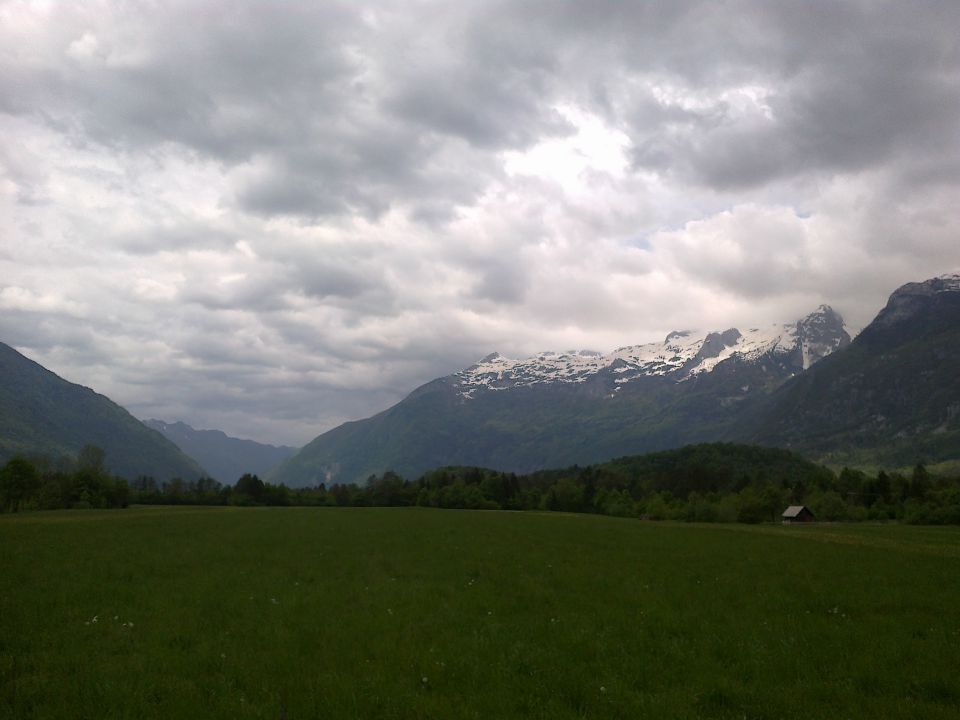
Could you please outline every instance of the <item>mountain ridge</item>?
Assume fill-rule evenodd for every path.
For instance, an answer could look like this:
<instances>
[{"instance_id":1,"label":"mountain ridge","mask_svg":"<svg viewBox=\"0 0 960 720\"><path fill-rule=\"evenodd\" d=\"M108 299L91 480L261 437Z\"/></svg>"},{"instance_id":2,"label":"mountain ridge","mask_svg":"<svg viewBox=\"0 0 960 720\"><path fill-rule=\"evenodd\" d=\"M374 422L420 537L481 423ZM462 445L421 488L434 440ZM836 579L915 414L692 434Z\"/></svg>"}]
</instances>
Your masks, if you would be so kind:
<instances>
[{"instance_id":1,"label":"mountain ridge","mask_svg":"<svg viewBox=\"0 0 960 720\"><path fill-rule=\"evenodd\" d=\"M835 464L882 463L893 466L960 458L960 274L951 274L903 285L891 294L886 305L844 352L833 355L773 393L733 439L788 448Z\"/></svg>"},{"instance_id":2,"label":"mountain ridge","mask_svg":"<svg viewBox=\"0 0 960 720\"><path fill-rule=\"evenodd\" d=\"M122 407L91 389L65 380L4 343L0 343L0 460L20 454L49 456L54 459L64 456L75 457L85 444L97 445L106 452L105 465L114 473L129 479L145 474L164 481L171 478L195 479L205 474L200 465L159 433L145 426Z\"/></svg>"},{"instance_id":3,"label":"mountain ridge","mask_svg":"<svg viewBox=\"0 0 960 720\"><path fill-rule=\"evenodd\" d=\"M143 420L145 425L161 433L188 455L196 459L213 478L223 483L233 483L244 474L263 475L274 466L294 454L299 449L291 446L278 446L229 436L222 431L213 429L196 429L181 421L168 422L156 419Z\"/></svg>"},{"instance_id":4,"label":"mountain ridge","mask_svg":"<svg viewBox=\"0 0 960 720\"><path fill-rule=\"evenodd\" d=\"M743 333L736 328L699 334L687 330L670 332L663 342L626 346L607 354L588 350L559 352L546 351L524 359L511 359L494 352L467 368L452 374L464 398L471 399L477 390L501 390L547 382L582 383L606 369L616 374L616 387L640 376L671 376L680 381L711 370L722 361L735 356L745 359L755 359L766 353L794 356L790 361L800 369L805 369L821 358L851 342L841 317L829 305L821 305L817 310L794 323L777 324L764 328L750 328Z\"/></svg>"},{"instance_id":5,"label":"mountain ridge","mask_svg":"<svg viewBox=\"0 0 960 720\"><path fill-rule=\"evenodd\" d=\"M850 342L841 317L827 305L794 322L763 328L734 329L698 335L688 331L671 332L662 343L628 346L606 354L590 351L548 352L518 361L493 353L468 368L423 384L395 405L367 419L341 425L318 437L267 475L270 480L295 486L334 482L357 482L390 469L410 477L442 465L473 465L518 472L601 461L612 457L661 450L689 443L714 440L754 402L793 375Z\"/></svg>"}]
</instances>

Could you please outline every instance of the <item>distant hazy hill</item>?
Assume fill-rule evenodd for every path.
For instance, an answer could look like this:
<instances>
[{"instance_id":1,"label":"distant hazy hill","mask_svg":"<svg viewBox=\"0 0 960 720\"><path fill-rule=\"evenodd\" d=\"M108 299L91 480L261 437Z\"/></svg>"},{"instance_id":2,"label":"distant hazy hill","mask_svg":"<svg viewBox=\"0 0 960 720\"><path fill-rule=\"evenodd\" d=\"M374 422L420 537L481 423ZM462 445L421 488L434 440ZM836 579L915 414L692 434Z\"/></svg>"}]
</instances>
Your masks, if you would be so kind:
<instances>
[{"instance_id":1,"label":"distant hazy hill","mask_svg":"<svg viewBox=\"0 0 960 720\"><path fill-rule=\"evenodd\" d=\"M169 423L151 418L143 423L149 427L161 433L191 457L195 458L214 478L223 483L232 484L245 473L263 475L271 468L294 454L298 448L283 446L275 446L231 437L218 430L197 430L182 422Z\"/></svg>"},{"instance_id":2,"label":"distant hazy hill","mask_svg":"<svg viewBox=\"0 0 960 720\"><path fill-rule=\"evenodd\" d=\"M960 275L948 275L918 283L910 283L896 290L873 322L846 349L827 358L782 387L763 406L739 438L794 449L814 457L840 462L897 465L960 458Z\"/></svg>"},{"instance_id":3,"label":"distant hazy hill","mask_svg":"<svg viewBox=\"0 0 960 720\"><path fill-rule=\"evenodd\" d=\"M663 342L626 347L606 355L592 352L545 353L523 360L511 360L494 353L470 368L424 385L395 406L369 419L344 424L318 437L271 473L269 479L293 486L359 481L391 469L409 478L443 465L470 465L519 472L588 463L723 438L748 411L788 379L850 342L840 316L824 305L806 318L782 325L700 334L682 331L670 333Z\"/></svg>"},{"instance_id":4,"label":"distant hazy hill","mask_svg":"<svg viewBox=\"0 0 960 720\"><path fill-rule=\"evenodd\" d=\"M54 457L75 456L85 444L94 444L106 450L106 464L112 472L129 479L148 474L161 481L176 477L195 479L203 474L201 467L161 434L148 428L117 404L88 388L66 381L4 344L0 342L0 460L18 453L42 454Z\"/></svg>"}]
</instances>

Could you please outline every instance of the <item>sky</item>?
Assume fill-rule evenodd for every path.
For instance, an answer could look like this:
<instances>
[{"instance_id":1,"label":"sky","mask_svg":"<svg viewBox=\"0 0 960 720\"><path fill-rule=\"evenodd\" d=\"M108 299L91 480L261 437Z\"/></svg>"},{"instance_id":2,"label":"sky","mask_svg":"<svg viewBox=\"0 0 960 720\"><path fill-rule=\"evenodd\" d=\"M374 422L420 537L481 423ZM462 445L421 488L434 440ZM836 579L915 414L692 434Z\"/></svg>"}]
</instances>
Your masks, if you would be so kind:
<instances>
[{"instance_id":1,"label":"sky","mask_svg":"<svg viewBox=\"0 0 960 720\"><path fill-rule=\"evenodd\" d=\"M960 2L682 1L417 0L364 2L0 2L0 339L67 379L96 389L141 418L159 418L271 443L303 444L330 427L383 410L426 381L457 371L493 351L518 358L543 350L606 349L659 340L674 329L717 330L796 320L826 302L841 313L854 333L869 322L898 285L960 270Z\"/></svg>"}]
</instances>

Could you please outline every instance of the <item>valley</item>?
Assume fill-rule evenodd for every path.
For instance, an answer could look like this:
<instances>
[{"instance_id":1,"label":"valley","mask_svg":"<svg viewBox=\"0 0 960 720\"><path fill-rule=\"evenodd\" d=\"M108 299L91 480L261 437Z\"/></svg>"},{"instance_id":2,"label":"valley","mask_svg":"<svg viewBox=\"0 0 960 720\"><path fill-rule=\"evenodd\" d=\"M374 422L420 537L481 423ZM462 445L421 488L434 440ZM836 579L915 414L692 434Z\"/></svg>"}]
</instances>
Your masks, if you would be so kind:
<instances>
[{"instance_id":1,"label":"valley","mask_svg":"<svg viewBox=\"0 0 960 720\"><path fill-rule=\"evenodd\" d=\"M423 505L437 507L568 510L633 517L735 521L776 521L782 504L810 504L822 519L951 523L959 507L953 463L960 458L960 275L946 275L897 288L873 322L851 340L838 313L826 305L794 323L702 333L676 331L659 343L624 347L607 354L583 351L547 352L522 361L491 354L475 365L423 385L394 406L370 418L334 427L299 450L232 438L217 430L196 430L183 422L137 421L109 399L60 378L5 345L0 356L6 370L0 393L0 461L20 456L33 470L4 470L2 507L9 510L122 505L129 503L315 505ZM91 448L101 453L91 475L74 459ZM675 457L654 476L637 476L636 467L655 465L673 452ZM932 476L926 466L943 469Z\"/></svg>"}]
</instances>

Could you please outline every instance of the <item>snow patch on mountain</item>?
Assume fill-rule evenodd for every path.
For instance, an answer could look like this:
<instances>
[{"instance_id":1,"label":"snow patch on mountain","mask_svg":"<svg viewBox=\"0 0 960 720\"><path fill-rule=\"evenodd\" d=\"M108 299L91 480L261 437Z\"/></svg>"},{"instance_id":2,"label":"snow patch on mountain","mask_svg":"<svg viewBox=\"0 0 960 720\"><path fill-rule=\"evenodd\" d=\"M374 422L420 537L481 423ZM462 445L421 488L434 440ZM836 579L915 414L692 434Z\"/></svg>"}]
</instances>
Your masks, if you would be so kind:
<instances>
[{"instance_id":1,"label":"snow patch on mountain","mask_svg":"<svg viewBox=\"0 0 960 720\"><path fill-rule=\"evenodd\" d=\"M472 399L477 391L501 391L519 387L553 383L584 383L603 372L612 374L615 388L643 377L670 376L679 382L713 370L722 363L735 358L746 361L756 360L767 355L793 358L798 370L806 368L850 341L841 317L828 306L822 305L817 311L797 322L750 329L742 332L734 328L721 332L702 333L684 330L672 332L661 342L622 347L610 353L582 350L559 352L543 352L529 358L511 359L494 352L476 364L453 375L454 381L462 397Z\"/></svg>"},{"instance_id":2,"label":"snow patch on mountain","mask_svg":"<svg viewBox=\"0 0 960 720\"><path fill-rule=\"evenodd\" d=\"M907 295L932 295L944 292L953 292L960 291L960 273L950 273L919 282L913 282L905 284L892 293L891 298Z\"/></svg>"},{"instance_id":3,"label":"snow patch on mountain","mask_svg":"<svg viewBox=\"0 0 960 720\"><path fill-rule=\"evenodd\" d=\"M960 273L948 273L935 278L935 280L940 282L940 287L941 291L960 291Z\"/></svg>"}]
</instances>

